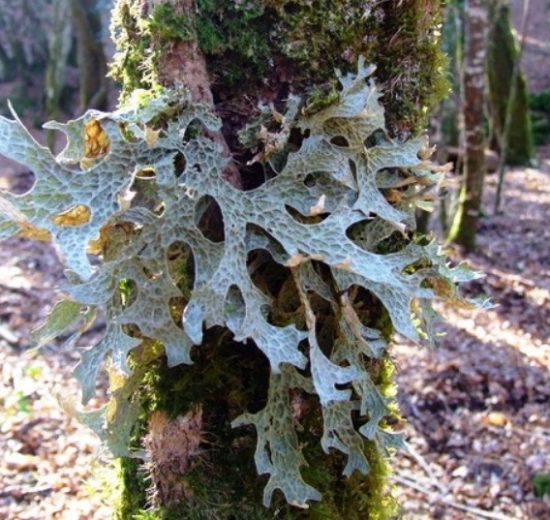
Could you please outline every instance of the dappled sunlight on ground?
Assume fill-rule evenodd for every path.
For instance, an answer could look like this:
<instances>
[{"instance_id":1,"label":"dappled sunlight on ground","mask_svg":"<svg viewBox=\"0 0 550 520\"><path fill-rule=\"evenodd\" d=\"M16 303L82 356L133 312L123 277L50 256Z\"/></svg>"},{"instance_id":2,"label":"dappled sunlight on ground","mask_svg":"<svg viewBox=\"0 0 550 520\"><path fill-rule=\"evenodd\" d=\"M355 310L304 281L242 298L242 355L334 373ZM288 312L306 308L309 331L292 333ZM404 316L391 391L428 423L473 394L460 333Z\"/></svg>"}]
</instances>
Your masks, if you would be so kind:
<instances>
[{"instance_id":1,"label":"dappled sunlight on ground","mask_svg":"<svg viewBox=\"0 0 550 520\"><path fill-rule=\"evenodd\" d=\"M533 475L550 472L550 257L550 230L547 219L550 208L550 174L543 163L543 169L512 170L507 175L502 214L492 216L492 208L496 176L488 177L485 201L486 215L482 220L477 251L467 258L474 269L485 272L487 277L470 283L466 290L469 296L489 295L495 305L494 309L473 312L442 307L438 309L449 321L440 327L445 334L437 351L430 351L405 343L397 344L393 351L399 370L402 411L408 421L406 434L417 456L395 457L397 494L404 506L405 518L440 518L444 519L485 518L529 519L550 517L550 503L534 497ZM457 262L463 258L456 250L452 255Z\"/></svg>"},{"instance_id":2,"label":"dappled sunlight on ground","mask_svg":"<svg viewBox=\"0 0 550 520\"><path fill-rule=\"evenodd\" d=\"M399 341L392 351L399 371L402 411L407 420L406 434L413 451L394 458L396 494L403 505L405 519L436 518L455 520L467 518L549 519L550 504L534 497L532 479L535 474L550 472L550 368L550 232L546 222L550 199L550 175L539 169L509 171L502 214L493 217L489 210L481 225L478 250L467 258L474 268L488 275L465 288L469 296L489 295L497 306L487 311L469 311L439 308L449 321L440 327L446 334L436 352ZM0 371L0 401L3 411L0 433L0 517L11 519L53 519L106 520L112 517L102 493L90 493L90 483L104 462L95 436L59 408L56 395L79 397L71 371L79 356L55 342L39 356L25 350L30 344L30 331L40 323L56 298L54 288L62 279L61 267L50 244L11 239L0 250L0 290L2 301L0 317L0 347L4 356ZM491 208L496 178L488 179L486 207ZM100 404L105 387L100 387L96 405ZM455 262L463 259L459 251L452 252Z\"/></svg>"}]
</instances>

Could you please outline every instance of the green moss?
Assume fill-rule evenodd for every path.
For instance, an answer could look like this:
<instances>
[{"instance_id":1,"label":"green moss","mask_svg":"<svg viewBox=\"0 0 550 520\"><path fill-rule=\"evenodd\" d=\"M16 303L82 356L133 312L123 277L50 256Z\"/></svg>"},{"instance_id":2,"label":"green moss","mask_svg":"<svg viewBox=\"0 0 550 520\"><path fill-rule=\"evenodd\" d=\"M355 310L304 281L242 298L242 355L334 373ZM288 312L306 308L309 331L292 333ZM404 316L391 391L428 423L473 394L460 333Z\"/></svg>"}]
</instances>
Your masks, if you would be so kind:
<instances>
[{"instance_id":1,"label":"green moss","mask_svg":"<svg viewBox=\"0 0 550 520\"><path fill-rule=\"evenodd\" d=\"M153 360L141 383L142 415L132 439L132 447L139 448L147 428L147 419L155 411L165 411L172 417L184 414L199 402L203 405L206 436L205 451L190 472L182 477L192 491L191 497L172 508L151 509L147 501L149 483L144 465L137 459L125 458L120 460L120 482L122 493L116 516L117 520L172 520L184 518L190 520L266 520L274 518L293 520L362 520L391 518L395 505L387 489L388 464L372 442L365 441L365 451L372 471L366 476L355 474L350 480L341 476L346 458L338 452L324 453L319 442L322 420L316 396L311 398L310 412L304 420L300 438L308 464L303 471L304 478L323 493L323 502L312 503L309 510L303 511L288 505L280 493L275 494L272 508L266 509L260 504L266 477L257 475L254 464L255 432L231 428L230 422L245 409L256 409L263 405L269 366L259 366L253 348L231 342L231 337L220 329L211 333L205 344L197 349L193 366L168 368L163 358ZM387 396L393 378L391 366L384 362L375 362L372 368L373 379Z\"/></svg>"},{"instance_id":2,"label":"green moss","mask_svg":"<svg viewBox=\"0 0 550 520\"><path fill-rule=\"evenodd\" d=\"M398 508L397 503L388 488L388 479L391 472L388 461L377 453L377 447L372 443L368 443L366 453L368 459L371 466L371 471L360 485L353 487L356 500L360 501L368 507L369 514L366 518L369 520L387 520L391 518L395 518ZM354 499L348 502L353 503ZM375 508L372 504L376 504Z\"/></svg>"},{"instance_id":3,"label":"green moss","mask_svg":"<svg viewBox=\"0 0 550 520\"><path fill-rule=\"evenodd\" d=\"M155 37L159 38L162 45L180 41L192 41L196 36L194 26L189 17L177 12L174 6L168 3L161 3L155 7L150 17L143 20L143 29Z\"/></svg>"},{"instance_id":4,"label":"green moss","mask_svg":"<svg viewBox=\"0 0 550 520\"><path fill-rule=\"evenodd\" d=\"M318 86L314 87L309 94L306 103L304 110L305 114L312 114L318 112L336 102L339 98L339 94L335 83L330 83L332 84Z\"/></svg>"},{"instance_id":5,"label":"green moss","mask_svg":"<svg viewBox=\"0 0 550 520\"><path fill-rule=\"evenodd\" d=\"M206 58L216 99L256 99L264 93L272 94L288 81L291 92L308 94L305 109L314 112L334 102L339 95L333 78L335 66L345 71L354 68L359 55L378 65L377 77L384 83L384 101L391 129L398 134L420 132L432 107L448 90L445 61L438 47L439 0L409 0L380 3L365 17L365 0L246 0L240 3L223 0L197 0L198 13L191 19L175 11L171 4L159 4L144 21L138 0L117 0L114 21L116 42L119 51L111 72L123 85L123 101L135 98L136 89L155 89L158 85L159 56L177 42L196 39ZM204 344L193 350L194 366L168 368L164 359L153 360L141 383L142 418L135 434L136 448L146 432L147 419L155 411L166 411L171 418L185 414L199 402L204 410L205 440L204 453L184 478L193 495L172 509L146 509L147 493L143 468L133 459L123 459L121 477L125 491L119 513L120 519L263 520L278 518L293 520L374 520L391 518L396 508L387 486L388 462L371 441L365 441L365 452L372 469L367 476L355 474L349 480L343 477L344 455L333 451L328 455L321 450L322 419L317 398L305 396L307 413L298 436L308 465L303 471L304 479L323 494L323 502L313 503L306 512L287 505L281 493L275 494L271 510L260 506L266 476L257 476L253 458L256 440L253 429L231 429L230 422L245 410L258 411L266 400L269 366L252 345L235 344L228 333L216 328L208 332ZM262 272L262 278L279 303L272 311L272 320L283 323L292 322L303 328L300 306L292 305L293 284L284 282L289 273ZM388 313L371 294L372 304L365 306L365 324L378 328L388 340L394 331ZM373 379L386 396L395 392L391 362L386 359L368 365ZM336 338L336 322L327 310L319 337ZM401 249L407 241L396 234L380 247L387 253ZM184 285L187 265L183 262L180 275ZM391 416L399 416L395 406Z\"/></svg>"},{"instance_id":6,"label":"green moss","mask_svg":"<svg viewBox=\"0 0 550 520\"><path fill-rule=\"evenodd\" d=\"M111 27L113 40L118 50L111 65L110 75L122 85L121 99L122 103L128 102L134 91L143 89L156 91L159 87L158 73L159 69L159 57L177 42L196 40L197 36L194 20L177 11L175 6L169 2L157 4L149 15L144 17L141 0L118 0L113 10Z\"/></svg>"},{"instance_id":7,"label":"green moss","mask_svg":"<svg viewBox=\"0 0 550 520\"><path fill-rule=\"evenodd\" d=\"M110 67L110 75L122 85L121 100L123 101L134 91L140 89L150 89L156 82L156 76L150 65L151 40L150 35L144 33L140 26L140 18L141 14L140 3L136 0L118 0L115 4L112 13L111 31L113 40L118 50Z\"/></svg>"},{"instance_id":8,"label":"green moss","mask_svg":"<svg viewBox=\"0 0 550 520\"><path fill-rule=\"evenodd\" d=\"M115 516L116 520L129 520L135 512L142 510L146 507L146 495L147 487L144 478L144 473L140 471L140 463L138 459L128 458L119 458L120 470L119 477L120 481L119 485L121 489L120 499Z\"/></svg>"},{"instance_id":9,"label":"green moss","mask_svg":"<svg viewBox=\"0 0 550 520\"><path fill-rule=\"evenodd\" d=\"M448 71L448 59L441 50L442 1L438 0L406 0L399 2L388 2L381 30L383 37L379 38L378 57L373 61L379 65L379 78L386 87L386 92L383 100L388 109L387 114L389 126L396 132L405 134L422 132L432 111L449 92L450 86Z\"/></svg>"},{"instance_id":10,"label":"green moss","mask_svg":"<svg viewBox=\"0 0 550 520\"><path fill-rule=\"evenodd\" d=\"M397 252L401 250L409 244L410 240L399 231L396 231L386 238L378 243L376 249L376 253L385 255Z\"/></svg>"},{"instance_id":11,"label":"green moss","mask_svg":"<svg viewBox=\"0 0 550 520\"><path fill-rule=\"evenodd\" d=\"M385 95L383 99L388 111L389 126L398 134L422 131L432 109L448 92L447 64L439 44L440 0L408 0L401 2L382 2L367 13L364 0L250 0L242 2L228 2L224 0L197 0L198 12L192 19L176 11L172 4L160 4L143 21L138 0L118 0L113 19L115 41L119 50L112 68L112 75L122 83L125 98L134 88L150 88L157 84L158 53L175 42L196 39L206 58L213 84L214 93L226 97L254 98L272 81L277 89L289 78L294 92L312 92L313 99L319 97L319 89L324 92L333 90L334 67L347 71L353 68L359 55L378 65L377 77L384 86Z\"/></svg>"}]
</instances>

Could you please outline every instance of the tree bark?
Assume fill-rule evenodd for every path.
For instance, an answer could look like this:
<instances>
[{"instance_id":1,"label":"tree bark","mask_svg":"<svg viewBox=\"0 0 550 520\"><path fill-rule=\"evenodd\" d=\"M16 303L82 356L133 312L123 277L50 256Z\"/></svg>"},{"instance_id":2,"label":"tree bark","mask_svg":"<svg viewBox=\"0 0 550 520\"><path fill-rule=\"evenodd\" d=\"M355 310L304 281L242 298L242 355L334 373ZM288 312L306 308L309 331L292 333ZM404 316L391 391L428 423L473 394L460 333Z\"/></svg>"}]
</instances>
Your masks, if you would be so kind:
<instances>
[{"instance_id":1,"label":"tree bark","mask_svg":"<svg viewBox=\"0 0 550 520\"><path fill-rule=\"evenodd\" d=\"M242 12L241 2L178 0L118 0L115 7L114 36L120 50L111 72L122 84L122 103L126 102L135 88L187 86L193 98L212 107L223 121L223 130L213 137L222 144L231 161L226 178L247 190L265 181L265 172L253 164L254 153L240 144L236 134L258 115L258 103L271 103L274 111L282 110L290 93L302 95L311 101L330 97L335 68L352 71L360 54L379 66L378 79L384 88L389 131L396 136L419 134L430 108L447 88L441 69L442 57L433 35L440 20L439 0L403 0L399 2L379 2L319 0L300 2L261 0L250 2L250 10ZM235 342L226 329L209 329L190 366L168 368L164 359L153 362L142 388L144 404L141 425L134 433L134 448L148 452L146 465L129 458L122 461L123 498L117 517L126 520L151 507L159 514L147 518L172 518L242 520L275 518L353 520L391 517L396 508L388 495L387 464L372 442L365 441L365 452L372 469L367 476L342 477L344 458L338 453L323 454L318 438L323 427L316 400L297 393L291 396L295 413L303 427L299 437L309 464L303 475L325 495L322 502L312 504L309 510L296 509L277 496L271 509L262 508L261 496L266 477L258 476L254 464L255 436L231 429L230 422L241 410L259 411L266 402L270 369L260 350ZM276 300L271 317L274 323L296 318L301 301L289 270L267 261L259 262L262 288ZM388 317L379 301L368 293L361 296L371 324L389 336L392 332ZM391 359L387 356L380 360L373 360L369 368L373 381L386 392L393 386ZM319 334L335 341L334 317L328 313ZM213 211L208 222L215 229L217 215Z\"/></svg>"},{"instance_id":2,"label":"tree bark","mask_svg":"<svg viewBox=\"0 0 550 520\"><path fill-rule=\"evenodd\" d=\"M450 232L449 239L464 247L468 250L474 250L477 227L481 208L485 170L484 152L485 148L484 113L485 71L487 40L487 5L485 0L470 0L466 5L464 91L464 107L465 155L462 186L459 198L459 204Z\"/></svg>"}]
</instances>

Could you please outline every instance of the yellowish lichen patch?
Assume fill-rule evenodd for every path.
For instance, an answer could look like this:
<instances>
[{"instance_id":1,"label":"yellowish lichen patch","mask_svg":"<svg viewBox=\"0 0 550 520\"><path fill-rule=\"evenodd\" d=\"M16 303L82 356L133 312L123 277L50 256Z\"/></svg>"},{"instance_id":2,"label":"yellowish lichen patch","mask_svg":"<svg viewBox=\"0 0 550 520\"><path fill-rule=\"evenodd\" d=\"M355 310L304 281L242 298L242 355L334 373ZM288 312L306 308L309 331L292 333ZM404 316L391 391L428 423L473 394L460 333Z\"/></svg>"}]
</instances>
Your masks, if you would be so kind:
<instances>
[{"instance_id":1,"label":"yellowish lichen patch","mask_svg":"<svg viewBox=\"0 0 550 520\"><path fill-rule=\"evenodd\" d=\"M85 131L85 159L95 159L107 153L109 148L109 139L107 134L96 119L92 119L86 124Z\"/></svg>"},{"instance_id":2,"label":"yellowish lichen patch","mask_svg":"<svg viewBox=\"0 0 550 520\"><path fill-rule=\"evenodd\" d=\"M77 205L62 212L58 213L52 217L52 221L59 226L80 226L85 224L89 222L91 218L91 210L87 206L81 205Z\"/></svg>"}]
</instances>

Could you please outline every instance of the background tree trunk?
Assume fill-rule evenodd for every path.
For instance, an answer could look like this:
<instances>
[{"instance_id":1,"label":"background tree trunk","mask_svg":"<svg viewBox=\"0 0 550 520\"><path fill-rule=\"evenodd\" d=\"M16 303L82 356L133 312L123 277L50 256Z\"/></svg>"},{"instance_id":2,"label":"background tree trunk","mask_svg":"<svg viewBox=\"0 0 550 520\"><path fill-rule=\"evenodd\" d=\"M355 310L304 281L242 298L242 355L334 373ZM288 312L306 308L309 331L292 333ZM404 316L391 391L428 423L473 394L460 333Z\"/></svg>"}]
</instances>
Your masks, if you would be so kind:
<instances>
[{"instance_id":1,"label":"background tree trunk","mask_svg":"<svg viewBox=\"0 0 550 520\"><path fill-rule=\"evenodd\" d=\"M477 225L481 207L485 166L484 154L485 146L484 110L485 72L487 33L487 4L485 0L469 0L466 4L464 89L464 108L465 154L463 174L463 181L457 211L450 232L449 239L463 246L469 250L474 250Z\"/></svg>"},{"instance_id":2,"label":"background tree trunk","mask_svg":"<svg viewBox=\"0 0 550 520\"><path fill-rule=\"evenodd\" d=\"M309 104L329 103L336 85L334 69L354 70L359 55L378 65L377 78L383 89L389 131L398 138L421 132L431 109L448 90L436 33L440 18L440 0L403 0L399 2L368 2L356 0L273 1L229 2L225 0L118 0L114 9L113 34L118 48L111 74L122 83L121 103L129 102L135 89L186 84L195 100L209 104L223 120L222 132L215 136L231 159L226 176L245 190L261 184L267 174L249 160L255 155L237 140L237 133L258 116L258 103L269 103L282 112L289 94L305 95ZM217 327L207 332L203 344L195 349L194 365L168 368L164 359L152 363L142 385L143 408L140 426L134 433L134 448L147 451L146 464L134 459L122 459L121 472L123 495L118 517L127 520L152 506L151 518L250 520L279 518L349 520L390 517L396 509L387 489L388 466L371 441L365 441L365 453L372 468L368 476L343 477L344 457L337 453L323 454L319 441L322 424L315 399L293 394L293 407L303 426L300 437L308 463L303 476L323 494L323 502L313 503L308 511L295 509L277 494L269 511L260 504L265 477L258 476L254 464L255 434L232 429L229 422L244 410L255 412L264 406L268 392L269 364L258 349L234 342L229 331ZM296 320L301 301L289 270L269 261L261 268L265 289L276 301L271 318L275 324ZM390 321L382 305L366 291L363 297L368 321L388 337L392 334ZM370 363L371 378L384 393L392 392L392 361L387 357ZM335 340L334 318L329 312L318 335ZM216 213L210 211L209 228L216 234Z\"/></svg>"},{"instance_id":3,"label":"background tree trunk","mask_svg":"<svg viewBox=\"0 0 550 520\"><path fill-rule=\"evenodd\" d=\"M99 13L95 11L95 0L69 0L72 20L77 41L77 57L79 72L79 103L81 111L88 108L101 109L106 108L107 98L107 65L102 43L98 35L101 30L101 19Z\"/></svg>"},{"instance_id":4,"label":"background tree trunk","mask_svg":"<svg viewBox=\"0 0 550 520\"><path fill-rule=\"evenodd\" d=\"M487 66L491 115L495 135L496 145L501 148L501 141L503 134L507 108L511 87L511 79L514 72L515 62L518 58L518 51L513 32L509 5L498 2L493 2L490 8L490 15L491 25L488 42ZM512 117L506 150L506 163L510 165L526 165L533 156L533 141L532 128L529 108L527 84L524 75L520 73L517 77L517 82L512 112Z\"/></svg>"},{"instance_id":5,"label":"background tree trunk","mask_svg":"<svg viewBox=\"0 0 550 520\"><path fill-rule=\"evenodd\" d=\"M71 50L73 33L72 25L67 23L67 19L70 18L70 7L69 0L54 0L52 4L52 29L49 40L49 57L47 65L45 82L46 98L45 107L47 116L52 119L58 117L60 110L60 105L64 86L68 58ZM55 132L49 131L47 135L47 143L49 148L53 150L55 142Z\"/></svg>"}]
</instances>

